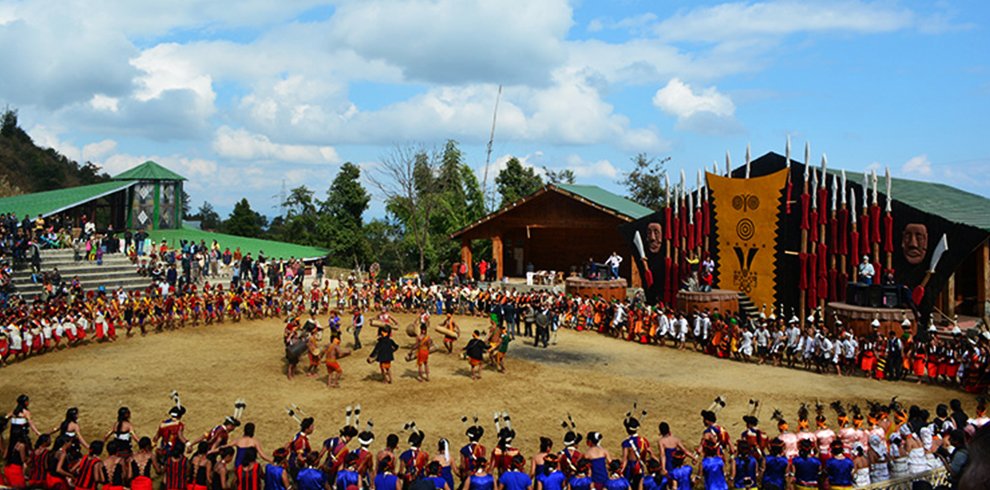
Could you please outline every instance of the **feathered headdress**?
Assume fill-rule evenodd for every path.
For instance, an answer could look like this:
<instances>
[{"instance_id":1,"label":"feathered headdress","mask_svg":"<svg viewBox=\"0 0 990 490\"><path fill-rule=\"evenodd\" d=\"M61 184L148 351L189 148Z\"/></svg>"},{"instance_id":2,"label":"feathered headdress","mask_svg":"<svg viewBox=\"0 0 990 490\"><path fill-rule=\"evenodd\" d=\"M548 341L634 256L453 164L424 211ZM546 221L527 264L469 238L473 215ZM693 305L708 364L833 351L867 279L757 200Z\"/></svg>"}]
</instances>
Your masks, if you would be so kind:
<instances>
[{"instance_id":1,"label":"feathered headdress","mask_svg":"<svg viewBox=\"0 0 990 490\"><path fill-rule=\"evenodd\" d=\"M561 425L565 432L563 439L563 444L565 447L574 446L580 443L582 439L582 435L576 431L576 425L573 419L568 412L566 415L566 420L561 420Z\"/></svg>"},{"instance_id":2,"label":"feathered headdress","mask_svg":"<svg viewBox=\"0 0 990 490\"><path fill-rule=\"evenodd\" d=\"M748 414L743 416L743 421L748 425L756 426L759 425L759 421L758 416L761 406L760 401L755 399L749 399L750 410Z\"/></svg>"},{"instance_id":3,"label":"feathered headdress","mask_svg":"<svg viewBox=\"0 0 990 490\"><path fill-rule=\"evenodd\" d=\"M712 403L707 410L702 410L701 415L704 421L713 423L716 422L716 414L722 409L726 406L726 400L724 395L719 395L714 399Z\"/></svg>"},{"instance_id":4,"label":"feathered headdress","mask_svg":"<svg viewBox=\"0 0 990 490\"><path fill-rule=\"evenodd\" d=\"M640 426L640 421L635 417L640 414L644 419L648 413L645 409L638 413L639 411L637 402L634 402L632 409L626 413L623 422L623 424L628 434L635 434L638 430Z\"/></svg>"},{"instance_id":5,"label":"feathered headdress","mask_svg":"<svg viewBox=\"0 0 990 490\"><path fill-rule=\"evenodd\" d=\"M225 424L231 425L237 427L241 425L240 419L243 413L246 408L246 402L242 399L237 399L234 404L234 410L232 415L225 418Z\"/></svg>"},{"instance_id":6,"label":"feathered headdress","mask_svg":"<svg viewBox=\"0 0 990 490\"><path fill-rule=\"evenodd\" d=\"M172 417L177 418L181 418L186 412L186 408L181 405L181 402L178 391L173 390L169 395L175 405L171 408L170 408L168 413Z\"/></svg>"},{"instance_id":7,"label":"feathered headdress","mask_svg":"<svg viewBox=\"0 0 990 490\"><path fill-rule=\"evenodd\" d=\"M516 432L511 428L511 419L508 412L503 411L502 413L495 412L494 416L498 440L498 445L502 447L508 446L516 436ZM498 423L501 419L502 426Z\"/></svg>"},{"instance_id":8,"label":"feathered headdress","mask_svg":"<svg viewBox=\"0 0 990 490\"><path fill-rule=\"evenodd\" d=\"M461 420L462 424L466 426L465 434L468 438L470 442L478 442L485 433L484 427L478 424L478 416L473 417L471 425L468 424L468 416L462 416Z\"/></svg>"},{"instance_id":9,"label":"feathered headdress","mask_svg":"<svg viewBox=\"0 0 990 490\"><path fill-rule=\"evenodd\" d=\"M409 432L408 441L409 445L415 447L420 447L425 437L425 433L418 428L415 421L410 421L403 425L403 432Z\"/></svg>"}]
</instances>

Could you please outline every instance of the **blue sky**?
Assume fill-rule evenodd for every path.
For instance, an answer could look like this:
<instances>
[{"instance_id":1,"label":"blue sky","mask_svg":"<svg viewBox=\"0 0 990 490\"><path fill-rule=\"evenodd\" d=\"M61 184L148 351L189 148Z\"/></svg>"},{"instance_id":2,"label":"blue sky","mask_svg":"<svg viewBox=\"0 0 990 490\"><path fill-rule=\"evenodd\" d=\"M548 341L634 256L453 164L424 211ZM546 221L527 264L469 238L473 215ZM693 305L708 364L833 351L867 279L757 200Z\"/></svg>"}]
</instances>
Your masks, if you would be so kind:
<instances>
[{"instance_id":1,"label":"blue sky","mask_svg":"<svg viewBox=\"0 0 990 490\"><path fill-rule=\"evenodd\" d=\"M275 215L278 190L305 184L322 196L342 162L353 161L369 173L398 145L441 146L448 137L459 141L469 163L481 174L497 86L504 85L494 146L492 176L511 154L536 167L572 168L581 182L617 191L635 153L671 158L668 168L674 175L723 161L726 150L739 163L749 143L755 156L782 149L789 134L798 153L808 140L816 162L826 152L831 166L855 170L889 167L894 176L941 182L990 197L990 154L987 116L990 112L990 6L986 2L814 1L697 2L520 0L300 1L49 2L13 0L0 5L0 102L19 109L21 124L37 142L81 161L93 161L113 174L151 158L188 177L194 207L207 200L225 214L244 196L263 214ZM383 214L376 198L370 215Z\"/></svg>"}]
</instances>

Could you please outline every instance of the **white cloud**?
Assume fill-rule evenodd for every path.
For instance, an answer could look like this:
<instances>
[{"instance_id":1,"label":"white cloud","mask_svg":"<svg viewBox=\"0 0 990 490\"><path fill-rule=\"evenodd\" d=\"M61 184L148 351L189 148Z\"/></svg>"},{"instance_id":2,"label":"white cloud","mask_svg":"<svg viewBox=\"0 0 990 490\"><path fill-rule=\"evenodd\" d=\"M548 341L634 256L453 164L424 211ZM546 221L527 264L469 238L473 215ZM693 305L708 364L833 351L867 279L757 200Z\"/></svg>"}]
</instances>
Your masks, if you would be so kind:
<instances>
[{"instance_id":1,"label":"white cloud","mask_svg":"<svg viewBox=\"0 0 990 490\"><path fill-rule=\"evenodd\" d=\"M137 87L134 93L134 99L143 102L161 98L164 92L185 90L195 94L195 107L200 116L206 117L212 114L214 110L213 104L216 97L212 87L212 79L210 75L201 71L195 64L186 59L176 43L169 43L158 45L142 52L139 56L130 61L133 66L145 73L135 79Z\"/></svg>"},{"instance_id":2,"label":"white cloud","mask_svg":"<svg viewBox=\"0 0 990 490\"><path fill-rule=\"evenodd\" d=\"M101 157L111 152L117 148L117 141L106 139L101 141L88 144L83 147L82 152L82 160L87 161L92 161Z\"/></svg>"},{"instance_id":3,"label":"white cloud","mask_svg":"<svg viewBox=\"0 0 990 490\"><path fill-rule=\"evenodd\" d=\"M115 97L111 97L101 94L94 94L90 101L90 105L93 109L113 112L117 112L119 109L119 99Z\"/></svg>"},{"instance_id":4,"label":"white cloud","mask_svg":"<svg viewBox=\"0 0 990 490\"><path fill-rule=\"evenodd\" d=\"M924 177L932 176L932 165L927 154L923 154L911 158L902 165L901 170L904 173L911 176Z\"/></svg>"},{"instance_id":5,"label":"white cloud","mask_svg":"<svg viewBox=\"0 0 990 490\"><path fill-rule=\"evenodd\" d=\"M605 30L627 30L635 33L655 23L658 19L657 14L650 12L624 18L617 21L611 19L601 18L597 18L590 21L587 28L588 32L599 32Z\"/></svg>"},{"instance_id":6,"label":"white cloud","mask_svg":"<svg viewBox=\"0 0 990 490\"><path fill-rule=\"evenodd\" d=\"M587 161L578 155L569 155L566 159L566 168L573 171L577 180L589 179L595 179L603 177L608 179L613 180L619 177L621 172L608 159L602 159L594 161Z\"/></svg>"},{"instance_id":7,"label":"white cloud","mask_svg":"<svg viewBox=\"0 0 990 490\"><path fill-rule=\"evenodd\" d=\"M783 36L800 32L839 32L872 33L889 32L911 27L916 19L912 11L884 2L866 2L855 0L841 0L829 2L814 2L795 0L771 0L757 3L745 2L726 3L681 12L664 20L656 25L655 33L664 39L682 41L719 42L767 37Z\"/></svg>"},{"instance_id":8,"label":"white cloud","mask_svg":"<svg viewBox=\"0 0 990 490\"><path fill-rule=\"evenodd\" d=\"M234 129L223 125L217 131L213 143L213 148L221 157L241 160L290 162L316 164L335 164L340 162L340 158L336 150L329 146L313 146L280 144L272 142L267 136L251 133L242 129Z\"/></svg>"},{"instance_id":9,"label":"white cloud","mask_svg":"<svg viewBox=\"0 0 990 490\"><path fill-rule=\"evenodd\" d=\"M664 112L676 117L678 128L701 132L714 133L732 132L737 126L734 119L735 105L729 97L719 92L716 87L710 87L695 91L690 86L679 79L675 78L669 81L667 85L657 91L653 98L653 104Z\"/></svg>"},{"instance_id":10,"label":"white cloud","mask_svg":"<svg viewBox=\"0 0 990 490\"><path fill-rule=\"evenodd\" d=\"M380 59L400 68L408 79L444 83L488 82L493 83L544 83L552 69L564 60L563 39L571 25L571 9L565 0L503 0L498 2L455 0L363 0L344 3L338 6L329 26L333 44L341 44L351 48L365 58Z\"/></svg>"}]
</instances>

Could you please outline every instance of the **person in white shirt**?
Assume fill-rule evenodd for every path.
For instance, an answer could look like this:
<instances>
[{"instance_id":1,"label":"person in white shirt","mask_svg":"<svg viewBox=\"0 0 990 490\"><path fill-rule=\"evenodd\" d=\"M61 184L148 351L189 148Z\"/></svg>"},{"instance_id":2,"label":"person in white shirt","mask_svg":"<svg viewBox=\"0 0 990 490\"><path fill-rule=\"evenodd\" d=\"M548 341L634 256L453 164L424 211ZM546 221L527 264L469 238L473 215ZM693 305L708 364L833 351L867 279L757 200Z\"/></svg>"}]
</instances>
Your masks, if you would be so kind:
<instances>
[{"instance_id":1,"label":"person in white shirt","mask_svg":"<svg viewBox=\"0 0 990 490\"><path fill-rule=\"evenodd\" d=\"M864 255L861 262L858 266L858 273L859 283L866 285L872 284L875 273L875 268L869 261L869 256Z\"/></svg>"},{"instance_id":2,"label":"person in white shirt","mask_svg":"<svg viewBox=\"0 0 990 490\"><path fill-rule=\"evenodd\" d=\"M605 264L609 267L610 275L610 279L617 279L619 276L619 266L624 259L615 252L613 252L610 257L606 260Z\"/></svg>"},{"instance_id":3,"label":"person in white shirt","mask_svg":"<svg viewBox=\"0 0 990 490\"><path fill-rule=\"evenodd\" d=\"M766 360L769 354L769 347L771 338L771 334L765 322L760 325L755 334L757 350L757 352L759 359L758 363L763 364Z\"/></svg>"}]
</instances>

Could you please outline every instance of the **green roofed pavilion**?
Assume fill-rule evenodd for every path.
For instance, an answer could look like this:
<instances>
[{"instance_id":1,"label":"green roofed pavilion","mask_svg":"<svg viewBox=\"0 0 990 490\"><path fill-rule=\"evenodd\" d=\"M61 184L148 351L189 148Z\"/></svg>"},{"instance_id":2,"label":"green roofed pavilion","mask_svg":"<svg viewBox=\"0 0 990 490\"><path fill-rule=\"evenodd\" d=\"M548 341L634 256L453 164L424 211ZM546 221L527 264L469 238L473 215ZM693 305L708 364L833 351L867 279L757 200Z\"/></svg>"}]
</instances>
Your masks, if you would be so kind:
<instances>
[{"instance_id":1,"label":"green roofed pavilion","mask_svg":"<svg viewBox=\"0 0 990 490\"><path fill-rule=\"evenodd\" d=\"M203 240L209 247L213 240L217 241L222 250L228 247L233 253L238 247L243 254L251 253L255 258L262 250L266 257L288 259L292 257L299 259L312 260L327 256L328 250L322 248L298 245L268 240L217 233L196 229L183 227L178 229L162 229L149 231L150 239L156 242L165 241L171 249L180 247L182 240L198 243Z\"/></svg>"},{"instance_id":2,"label":"green roofed pavilion","mask_svg":"<svg viewBox=\"0 0 990 490\"><path fill-rule=\"evenodd\" d=\"M112 180L119 181L185 181L187 179L153 161L149 160L139 165L112 177Z\"/></svg>"},{"instance_id":3,"label":"green roofed pavilion","mask_svg":"<svg viewBox=\"0 0 990 490\"><path fill-rule=\"evenodd\" d=\"M26 215L33 219L39 214L45 217L51 216L113 194L126 189L133 185L133 182L112 181L102 183L14 196L0 198L0 212L7 213L12 212L22 218Z\"/></svg>"}]
</instances>

